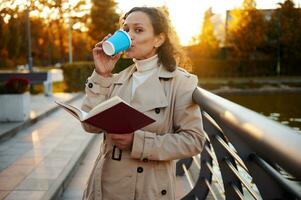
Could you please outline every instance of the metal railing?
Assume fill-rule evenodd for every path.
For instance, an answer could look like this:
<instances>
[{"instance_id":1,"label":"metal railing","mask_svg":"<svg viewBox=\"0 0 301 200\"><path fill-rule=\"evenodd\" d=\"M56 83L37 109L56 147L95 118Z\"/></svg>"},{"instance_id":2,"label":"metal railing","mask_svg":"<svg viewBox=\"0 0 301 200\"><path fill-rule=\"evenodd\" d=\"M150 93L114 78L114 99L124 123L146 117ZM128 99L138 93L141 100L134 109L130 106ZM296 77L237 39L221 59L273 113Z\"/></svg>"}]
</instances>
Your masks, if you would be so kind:
<instances>
[{"instance_id":1,"label":"metal railing","mask_svg":"<svg viewBox=\"0 0 301 200\"><path fill-rule=\"evenodd\" d=\"M192 158L184 159L177 162L177 175L186 175L191 191L182 199L206 199L209 195L211 199L227 199L231 200L242 199L301 199L301 135L294 130L259 114L207 91L198 87L193 94L193 99L201 107L206 140L205 146L202 154ZM189 169L193 164L199 172L194 182Z\"/></svg>"}]
</instances>

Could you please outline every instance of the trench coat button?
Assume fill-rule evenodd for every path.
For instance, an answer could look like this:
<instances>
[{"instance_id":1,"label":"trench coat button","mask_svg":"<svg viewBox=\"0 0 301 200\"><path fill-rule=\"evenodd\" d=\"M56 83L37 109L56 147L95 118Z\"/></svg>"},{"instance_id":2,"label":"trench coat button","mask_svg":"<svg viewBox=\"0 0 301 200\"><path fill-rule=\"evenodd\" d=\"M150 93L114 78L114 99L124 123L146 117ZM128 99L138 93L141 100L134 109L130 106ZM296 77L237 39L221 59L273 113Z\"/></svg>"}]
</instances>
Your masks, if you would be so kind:
<instances>
[{"instance_id":1,"label":"trench coat button","mask_svg":"<svg viewBox=\"0 0 301 200\"><path fill-rule=\"evenodd\" d=\"M145 158L144 157L143 162L148 162L148 160L149 159Z\"/></svg>"},{"instance_id":2,"label":"trench coat button","mask_svg":"<svg viewBox=\"0 0 301 200\"><path fill-rule=\"evenodd\" d=\"M166 195L167 192L164 188L161 192L162 195Z\"/></svg>"},{"instance_id":3,"label":"trench coat button","mask_svg":"<svg viewBox=\"0 0 301 200\"><path fill-rule=\"evenodd\" d=\"M156 115L157 114L161 113L160 112L160 108L155 108Z\"/></svg>"},{"instance_id":4,"label":"trench coat button","mask_svg":"<svg viewBox=\"0 0 301 200\"><path fill-rule=\"evenodd\" d=\"M90 82L88 85L89 88L92 88L93 86L92 82L91 84Z\"/></svg>"},{"instance_id":5,"label":"trench coat button","mask_svg":"<svg viewBox=\"0 0 301 200\"><path fill-rule=\"evenodd\" d=\"M137 170L138 173L142 173L143 172L143 168L142 167L138 167Z\"/></svg>"}]
</instances>

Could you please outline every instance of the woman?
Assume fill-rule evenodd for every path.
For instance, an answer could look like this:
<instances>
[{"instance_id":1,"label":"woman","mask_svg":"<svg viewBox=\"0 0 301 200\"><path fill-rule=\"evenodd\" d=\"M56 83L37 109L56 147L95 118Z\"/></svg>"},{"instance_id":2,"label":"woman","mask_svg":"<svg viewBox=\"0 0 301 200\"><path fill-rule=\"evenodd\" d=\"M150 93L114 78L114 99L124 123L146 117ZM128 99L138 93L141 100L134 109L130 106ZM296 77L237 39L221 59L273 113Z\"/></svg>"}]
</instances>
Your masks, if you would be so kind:
<instances>
[{"instance_id":1,"label":"woman","mask_svg":"<svg viewBox=\"0 0 301 200\"><path fill-rule=\"evenodd\" d=\"M118 74L110 74L121 54L110 57L104 54L101 47L102 42L98 43L93 50L95 70L86 82L86 96L82 106L84 110L88 111L101 102L110 97L117 95L142 112L157 121L133 133L123 134L105 133L102 147L89 180L83 199L123 200L141 199L145 200L162 199L175 199L175 164L172 160L190 157L201 152L205 138L204 137L200 109L192 100L192 94L197 86L197 77L176 66L175 51L170 39L170 27L166 18L157 8L137 7L125 14L122 28L130 35L132 42L131 48L125 52L127 57L133 58L134 64ZM98 128L83 124L84 129L89 132L99 133Z\"/></svg>"}]
</instances>

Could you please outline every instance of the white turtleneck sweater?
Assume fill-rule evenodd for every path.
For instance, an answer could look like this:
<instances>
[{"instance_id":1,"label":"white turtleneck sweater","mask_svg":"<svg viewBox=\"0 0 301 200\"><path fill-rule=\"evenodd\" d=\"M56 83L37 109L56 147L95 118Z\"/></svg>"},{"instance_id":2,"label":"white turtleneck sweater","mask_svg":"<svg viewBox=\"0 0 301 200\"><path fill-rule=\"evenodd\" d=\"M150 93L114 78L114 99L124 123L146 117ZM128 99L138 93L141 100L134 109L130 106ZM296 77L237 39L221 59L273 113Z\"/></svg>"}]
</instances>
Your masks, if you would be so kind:
<instances>
[{"instance_id":1,"label":"white turtleneck sweater","mask_svg":"<svg viewBox=\"0 0 301 200\"><path fill-rule=\"evenodd\" d=\"M147 59L142 60L138 60L134 59L132 60L136 63L135 64L137 71L136 70L133 74L132 93L132 98L137 87L143 83L153 74L158 70L158 55L155 55Z\"/></svg>"}]
</instances>

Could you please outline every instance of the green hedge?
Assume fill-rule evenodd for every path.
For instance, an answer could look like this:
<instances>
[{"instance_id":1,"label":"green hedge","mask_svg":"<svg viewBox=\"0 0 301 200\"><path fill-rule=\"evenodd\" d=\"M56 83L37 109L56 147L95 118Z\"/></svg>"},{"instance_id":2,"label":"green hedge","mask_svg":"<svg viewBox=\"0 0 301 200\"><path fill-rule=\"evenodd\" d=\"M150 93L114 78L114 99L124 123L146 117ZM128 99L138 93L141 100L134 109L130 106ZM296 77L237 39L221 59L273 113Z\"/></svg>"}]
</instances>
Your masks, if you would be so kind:
<instances>
[{"instance_id":1,"label":"green hedge","mask_svg":"<svg viewBox=\"0 0 301 200\"><path fill-rule=\"evenodd\" d=\"M247 60L243 61L232 59L233 60L227 59L210 59L195 58L191 59L193 68L193 73L197 74L200 77L243 77L266 76L273 76L278 75L276 71L277 61L275 60ZM301 75L301 60L293 59L289 60L282 60L281 64L280 75L291 76L296 76Z\"/></svg>"},{"instance_id":2,"label":"green hedge","mask_svg":"<svg viewBox=\"0 0 301 200\"><path fill-rule=\"evenodd\" d=\"M121 58L121 60L120 58L116 64L115 69L114 67L113 73L118 73L123 70L127 68L129 66L133 64L133 60L131 59Z\"/></svg>"},{"instance_id":3,"label":"green hedge","mask_svg":"<svg viewBox=\"0 0 301 200\"><path fill-rule=\"evenodd\" d=\"M192 59L193 67L193 73L197 74L200 77L239 77L262 76L271 76L276 75L276 64L274 61L268 60L245 61L233 60L206 59L205 59Z\"/></svg>"},{"instance_id":4,"label":"green hedge","mask_svg":"<svg viewBox=\"0 0 301 200\"><path fill-rule=\"evenodd\" d=\"M67 85L66 92L77 92L83 90L85 86L85 82L88 77L90 76L94 69L94 63L92 62L75 62L77 63L68 64L64 64L62 68L63 69L64 81L66 84Z\"/></svg>"},{"instance_id":5,"label":"green hedge","mask_svg":"<svg viewBox=\"0 0 301 200\"><path fill-rule=\"evenodd\" d=\"M209 59L195 58L191 59L193 68L192 72L201 78L208 77L244 77L273 76L277 75L276 72L276 60L256 60L244 61L225 59ZM94 69L94 62L75 62L77 63L63 65L63 69L64 79L66 86L66 92L74 92L81 91L85 88L84 84L87 78L90 76ZM291 75L295 76L297 75L301 75L301 67L300 65L301 61L293 60L283 60L281 66L281 75ZM115 67L112 73L117 73L123 70L134 62L130 59L120 58Z\"/></svg>"},{"instance_id":6,"label":"green hedge","mask_svg":"<svg viewBox=\"0 0 301 200\"><path fill-rule=\"evenodd\" d=\"M66 85L66 92L74 92L83 91L85 87L85 82L87 78L91 75L94 69L94 63L92 62L74 62L76 63L68 64L64 64L62 68L63 69L64 81ZM121 71L126 68L134 62L130 59L126 59L122 58L117 62L115 69L114 67L113 73L117 73Z\"/></svg>"}]
</instances>

